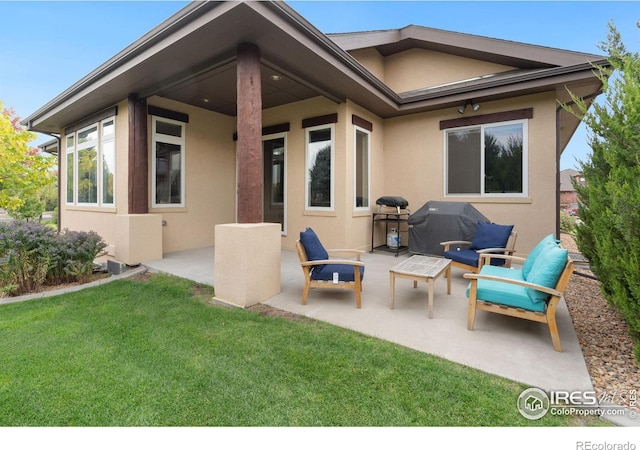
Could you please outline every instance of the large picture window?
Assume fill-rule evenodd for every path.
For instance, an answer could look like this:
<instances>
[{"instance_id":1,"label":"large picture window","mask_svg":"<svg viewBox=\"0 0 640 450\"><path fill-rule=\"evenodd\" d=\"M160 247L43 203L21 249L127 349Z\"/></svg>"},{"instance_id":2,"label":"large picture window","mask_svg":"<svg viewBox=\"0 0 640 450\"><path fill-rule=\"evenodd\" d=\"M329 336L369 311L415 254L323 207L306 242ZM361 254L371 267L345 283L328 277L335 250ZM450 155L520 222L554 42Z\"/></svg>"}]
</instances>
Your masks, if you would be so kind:
<instances>
[{"instance_id":1,"label":"large picture window","mask_svg":"<svg viewBox=\"0 0 640 450\"><path fill-rule=\"evenodd\" d=\"M355 187L354 191L355 195L355 209L359 208L368 209L370 205L369 202L369 192L370 188L369 177L370 139L370 135L368 131L355 126L355 159L354 172Z\"/></svg>"},{"instance_id":2,"label":"large picture window","mask_svg":"<svg viewBox=\"0 0 640 450\"><path fill-rule=\"evenodd\" d=\"M307 209L333 209L333 201L334 153L333 135L334 125L323 125L318 127L308 128L306 132L306 203Z\"/></svg>"},{"instance_id":3,"label":"large picture window","mask_svg":"<svg viewBox=\"0 0 640 450\"><path fill-rule=\"evenodd\" d=\"M153 181L152 189L153 207L181 207L185 205L184 198L184 123L166 118L153 117L152 123L153 128L152 133L153 139L152 146L153 150L152 161Z\"/></svg>"},{"instance_id":4,"label":"large picture window","mask_svg":"<svg viewBox=\"0 0 640 450\"><path fill-rule=\"evenodd\" d=\"M104 206L113 207L115 200L115 118L111 117L68 134L66 138L66 173L67 177L66 196L67 205L90 206Z\"/></svg>"},{"instance_id":5,"label":"large picture window","mask_svg":"<svg viewBox=\"0 0 640 450\"><path fill-rule=\"evenodd\" d=\"M527 121L514 121L446 130L446 195L495 196L527 196Z\"/></svg>"}]
</instances>

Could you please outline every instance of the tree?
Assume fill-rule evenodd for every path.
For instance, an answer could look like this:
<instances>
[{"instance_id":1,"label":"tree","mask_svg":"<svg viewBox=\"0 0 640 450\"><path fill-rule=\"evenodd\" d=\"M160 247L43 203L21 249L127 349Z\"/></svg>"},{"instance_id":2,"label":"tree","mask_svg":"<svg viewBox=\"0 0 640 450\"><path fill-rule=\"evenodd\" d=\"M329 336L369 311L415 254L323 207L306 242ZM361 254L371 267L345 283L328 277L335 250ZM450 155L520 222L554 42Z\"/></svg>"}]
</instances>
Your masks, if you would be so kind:
<instances>
[{"instance_id":1,"label":"tree","mask_svg":"<svg viewBox=\"0 0 640 450\"><path fill-rule=\"evenodd\" d=\"M311 201L310 206L331 206L331 147L327 146L318 151L314 165L310 170L310 197Z\"/></svg>"},{"instance_id":2,"label":"tree","mask_svg":"<svg viewBox=\"0 0 640 450\"><path fill-rule=\"evenodd\" d=\"M19 118L12 109L4 109L0 100L0 207L12 211L19 211L27 202L31 205L25 210L33 210L33 200L37 198L41 189L54 181L50 173L50 169L56 161L41 154L37 148L32 148L27 144L35 138L35 134L22 128Z\"/></svg>"},{"instance_id":3,"label":"tree","mask_svg":"<svg viewBox=\"0 0 640 450\"><path fill-rule=\"evenodd\" d=\"M640 337L640 54L627 51L614 25L609 23L608 42L601 44L601 49L607 53L611 68L595 67L603 84L604 102L594 104L592 111L587 111L588 103L572 94L572 99L578 111L574 113L583 119L589 130L589 142L592 152L588 161L580 163L585 182L583 186L575 184L580 204L579 214L582 224L576 229L579 248L591 262L592 269L600 281L601 289L607 301L617 309L629 324L630 330L635 338ZM636 359L640 362L640 343L635 349ZM564 105L565 109L572 111L570 105Z\"/></svg>"}]
</instances>

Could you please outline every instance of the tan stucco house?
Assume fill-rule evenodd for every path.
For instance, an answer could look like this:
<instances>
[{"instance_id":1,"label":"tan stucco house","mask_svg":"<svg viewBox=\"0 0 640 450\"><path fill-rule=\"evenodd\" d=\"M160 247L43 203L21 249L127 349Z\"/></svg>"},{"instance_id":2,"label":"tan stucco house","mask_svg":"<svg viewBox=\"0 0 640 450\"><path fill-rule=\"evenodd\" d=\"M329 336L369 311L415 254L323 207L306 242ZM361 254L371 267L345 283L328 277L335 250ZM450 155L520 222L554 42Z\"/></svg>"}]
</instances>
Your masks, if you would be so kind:
<instances>
[{"instance_id":1,"label":"tan stucco house","mask_svg":"<svg viewBox=\"0 0 640 450\"><path fill-rule=\"evenodd\" d=\"M608 64L601 56L414 26L391 30L325 35L284 2L194 2L163 22L24 120L29 129L59 137L60 227L96 231L105 239L112 257L129 265L160 257L163 253L215 244L215 225L238 222L281 223L281 248L293 249L300 230L313 226L327 247L370 249L372 216L378 196L403 196L414 211L430 200L470 202L495 223L514 224L518 234L518 253L527 253L540 238L559 229L559 157L579 124L577 119L558 106L570 99L567 89L592 102L602 88L591 63Z\"/></svg>"}]
</instances>

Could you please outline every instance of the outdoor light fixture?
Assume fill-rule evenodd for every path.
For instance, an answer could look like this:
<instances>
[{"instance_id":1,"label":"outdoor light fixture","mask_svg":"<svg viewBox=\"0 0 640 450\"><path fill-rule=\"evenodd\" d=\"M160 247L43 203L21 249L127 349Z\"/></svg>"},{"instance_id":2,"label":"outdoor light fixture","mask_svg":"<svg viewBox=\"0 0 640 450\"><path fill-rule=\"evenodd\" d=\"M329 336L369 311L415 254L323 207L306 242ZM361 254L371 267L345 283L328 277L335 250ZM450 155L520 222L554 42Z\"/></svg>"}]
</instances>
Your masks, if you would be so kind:
<instances>
[{"instance_id":1,"label":"outdoor light fixture","mask_svg":"<svg viewBox=\"0 0 640 450\"><path fill-rule=\"evenodd\" d=\"M479 110L480 108L480 104L476 103L475 103L471 100L467 100L467 102L463 105L459 106L457 110L460 114L464 114L465 110L466 110L467 106L471 106L474 112Z\"/></svg>"}]
</instances>

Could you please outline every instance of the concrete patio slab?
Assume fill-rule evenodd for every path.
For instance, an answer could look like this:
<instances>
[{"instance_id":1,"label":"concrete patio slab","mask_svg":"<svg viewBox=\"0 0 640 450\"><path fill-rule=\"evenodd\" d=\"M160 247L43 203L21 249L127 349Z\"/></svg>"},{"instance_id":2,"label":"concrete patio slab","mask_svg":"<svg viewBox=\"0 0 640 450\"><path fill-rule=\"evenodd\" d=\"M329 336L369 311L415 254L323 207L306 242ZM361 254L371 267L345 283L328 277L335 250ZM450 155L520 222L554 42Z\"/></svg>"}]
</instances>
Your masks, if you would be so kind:
<instances>
[{"instance_id":1,"label":"concrete patio slab","mask_svg":"<svg viewBox=\"0 0 640 450\"><path fill-rule=\"evenodd\" d=\"M312 290L309 295L307 305L301 305L301 296L304 282L297 255L291 251L283 251L281 259L281 293L263 302L270 306L319 320L392 342L490 373L546 390L586 391L593 388L580 346L567 308L563 300L556 312L563 352L554 351L547 325L499 315L478 310L474 331L466 329L467 303L465 292L468 282L462 278L462 271L454 268L452 272L452 294L446 295L446 279L440 278L435 281L433 319L427 317L427 286L424 282L414 289L410 280L397 280L395 309L390 309L390 292L389 269L410 255L395 256L387 253L368 253L362 256L366 267L363 285L362 308L356 309L354 295L351 291ZM213 247L164 254L164 259L144 263L150 270L168 273L213 286L214 254Z\"/></svg>"}]
</instances>

